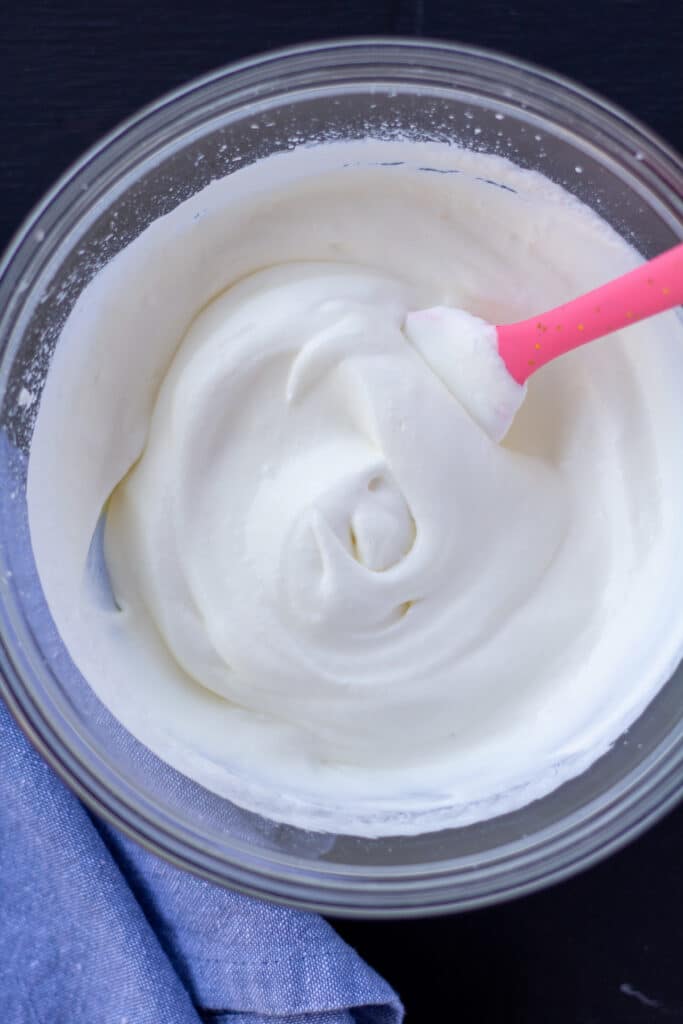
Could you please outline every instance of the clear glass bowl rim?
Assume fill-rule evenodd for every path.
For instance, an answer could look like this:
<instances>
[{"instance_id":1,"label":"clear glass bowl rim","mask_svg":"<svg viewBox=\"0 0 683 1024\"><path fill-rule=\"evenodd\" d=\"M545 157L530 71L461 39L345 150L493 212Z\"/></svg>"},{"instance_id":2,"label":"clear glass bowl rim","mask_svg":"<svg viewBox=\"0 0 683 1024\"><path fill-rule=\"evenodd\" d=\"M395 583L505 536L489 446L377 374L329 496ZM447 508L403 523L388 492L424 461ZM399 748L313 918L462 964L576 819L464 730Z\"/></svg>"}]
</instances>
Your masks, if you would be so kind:
<instances>
[{"instance_id":1,"label":"clear glass bowl rim","mask_svg":"<svg viewBox=\"0 0 683 1024\"><path fill-rule=\"evenodd\" d=\"M681 796L683 783L683 720L679 721L652 757L585 812L535 836L532 850L505 846L482 867L471 857L401 868L328 866L317 872L305 858L245 857L243 850L216 851L188 838L167 819L114 790L80 752L68 747L33 698L30 684L17 669L6 627L4 603L0 600L0 692L28 738L73 791L95 812L153 852L209 880L257 896L341 916L407 916L449 912L481 906L533 891L581 870L627 843L670 809ZM0 262L0 340L11 315L19 281L36 275L36 256L31 237L64 234L89 210L79 183L86 169L91 180L106 176L107 170L135 165L184 119L208 115L213 101L233 97L233 109L257 99L286 97L295 78L300 87L335 87L349 80L371 84L389 80L405 87L423 81L422 71L456 75L472 89L489 81L503 103L523 92L531 112L561 114L600 133L605 152L616 157L675 212L678 231L683 238L683 160L657 136L622 110L568 79L522 61L484 49L448 42L374 37L312 43L271 52L234 63L188 83L146 107L105 136L68 169L22 223Z\"/></svg>"}]
</instances>

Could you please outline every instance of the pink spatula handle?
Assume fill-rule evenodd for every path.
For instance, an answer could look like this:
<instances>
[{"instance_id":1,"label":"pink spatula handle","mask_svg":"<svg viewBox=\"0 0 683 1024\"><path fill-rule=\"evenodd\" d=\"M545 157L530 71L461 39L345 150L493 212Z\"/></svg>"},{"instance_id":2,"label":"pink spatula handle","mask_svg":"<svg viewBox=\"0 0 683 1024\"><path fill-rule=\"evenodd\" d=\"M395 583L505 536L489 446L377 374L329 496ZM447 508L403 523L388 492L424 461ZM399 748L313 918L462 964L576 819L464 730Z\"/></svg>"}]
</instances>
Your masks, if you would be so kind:
<instances>
[{"instance_id":1,"label":"pink spatula handle","mask_svg":"<svg viewBox=\"0 0 683 1024\"><path fill-rule=\"evenodd\" d=\"M546 363L583 344L660 312L683 303L683 244L680 244L631 272L572 301L526 321L497 327L499 351L511 375L520 383L524 383L529 376Z\"/></svg>"}]
</instances>

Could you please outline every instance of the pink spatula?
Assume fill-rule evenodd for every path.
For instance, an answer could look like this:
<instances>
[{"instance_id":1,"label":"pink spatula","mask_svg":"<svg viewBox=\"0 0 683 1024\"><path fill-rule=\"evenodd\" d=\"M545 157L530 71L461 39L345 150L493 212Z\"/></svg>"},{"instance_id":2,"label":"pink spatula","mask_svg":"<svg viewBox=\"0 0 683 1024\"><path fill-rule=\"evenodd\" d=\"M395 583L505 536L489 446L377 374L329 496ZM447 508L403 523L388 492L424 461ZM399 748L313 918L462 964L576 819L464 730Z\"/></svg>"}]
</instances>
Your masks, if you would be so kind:
<instances>
[{"instance_id":1,"label":"pink spatula","mask_svg":"<svg viewBox=\"0 0 683 1024\"><path fill-rule=\"evenodd\" d=\"M565 304L528 320L497 327L499 352L510 374L518 383L523 384L531 374L550 361L592 340L683 303L683 243L675 247L629 273Z\"/></svg>"}]
</instances>

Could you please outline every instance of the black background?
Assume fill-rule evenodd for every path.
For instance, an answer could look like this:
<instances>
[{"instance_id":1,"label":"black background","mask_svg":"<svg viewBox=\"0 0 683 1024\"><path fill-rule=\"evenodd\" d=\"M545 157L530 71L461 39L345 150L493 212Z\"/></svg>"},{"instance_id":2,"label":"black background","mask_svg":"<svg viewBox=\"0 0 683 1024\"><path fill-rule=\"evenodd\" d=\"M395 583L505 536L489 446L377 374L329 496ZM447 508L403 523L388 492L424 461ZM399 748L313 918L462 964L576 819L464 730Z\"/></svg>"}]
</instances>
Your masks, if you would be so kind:
<instances>
[{"instance_id":1,"label":"black background","mask_svg":"<svg viewBox=\"0 0 683 1024\"><path fill-rule=\"evenodd\" d=\"M260 0L214 3L171 0L0 0L0 248L4 246L21 219L59 173L101 134L162 93L224 63L270 48L314 39L365 34L419 35L464 41L497 49L546 65L597 90L644 121L678 149L683 150L683 2L679 0L576 0L561 4L551 0L462 0L349 0L335 4L319 0ZM683 1021L683 809L678 809L625 850L580 876L545 892L498 907L458 916L399 922L334 922L340 932L397 988L407 1006L407 1022L462 1021L471 1024L587 1024Z\"/></svg>"}]
</instances>

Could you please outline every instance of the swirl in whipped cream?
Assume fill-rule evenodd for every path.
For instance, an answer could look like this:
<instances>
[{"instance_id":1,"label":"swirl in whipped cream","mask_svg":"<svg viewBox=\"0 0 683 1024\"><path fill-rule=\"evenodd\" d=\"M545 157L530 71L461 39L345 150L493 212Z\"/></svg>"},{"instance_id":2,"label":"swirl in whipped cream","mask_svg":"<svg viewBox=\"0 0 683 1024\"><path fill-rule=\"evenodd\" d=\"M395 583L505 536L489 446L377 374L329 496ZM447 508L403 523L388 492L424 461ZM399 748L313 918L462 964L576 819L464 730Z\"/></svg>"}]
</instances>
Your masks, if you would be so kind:
<instances>
[{"instance_id":1,"label":"swirl in whipped cream","mask_svg":"<svg viewBox=\"0 0 683 1024\"><path fill-rule=\"evenodd\" d=\"M558 475L542 462L497 446L471 417L403 333L408 297L399 283L374 271L334 264L292 264L257 272L216 299L195 320L164 379L142 458L115 492L108 511L106 555L119 605L150 616L176 660L192 679L245 708L282 718L325 738L327 757L378 759L376 715L389 716L404 748L442 742L471 715L465 707L434 715L434 705L453 685L454 668L479 643L492 641L538 586L565 534L566 502Z\"/></svg>"}]
</instances>

